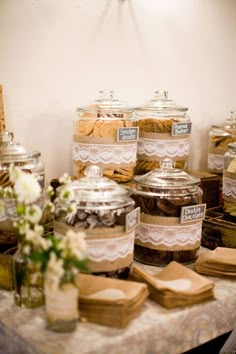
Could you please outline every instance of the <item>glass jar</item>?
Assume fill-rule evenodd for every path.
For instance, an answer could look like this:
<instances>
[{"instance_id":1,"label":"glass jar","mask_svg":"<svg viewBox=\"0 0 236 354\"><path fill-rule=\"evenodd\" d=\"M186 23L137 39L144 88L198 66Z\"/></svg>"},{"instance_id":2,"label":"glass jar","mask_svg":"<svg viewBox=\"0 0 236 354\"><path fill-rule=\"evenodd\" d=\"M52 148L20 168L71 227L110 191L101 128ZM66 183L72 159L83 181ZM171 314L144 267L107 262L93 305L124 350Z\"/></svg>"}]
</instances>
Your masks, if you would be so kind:
<instances>
[{"instance_id":1,"label":"glass jar","mask_svg":"<svg viewBox=\"0 0 236 354\"><path fill-rule=\"evenodd\" d=\"M76 231L84 231L86 235L87 250L89 261L88 267L93 274L102 275L117 278L127 278L133 259L134 238L135 234L135 227L138 220L139 210L134 209L134 202L130 197L130 190L112 180L102 176L101 168L97 166L90 166L85 169L85 176L72 182L72 187L75 201L77 205L77 212L74 218L67 217L65 211L68 206L58 198L55 200L54 231L56 236L63 237L69 229ZM61 191L59 186L58 191Z\"/></svg>"},{"instance_id":2,"label":"glass jar","mask_svg":"<svg viewBox=\"0 0 236 354\"><path fill-rule=\"evenodd\" d=\"M47 279L47 275L45 275L45 306L47 322L47 328L54 331L59 332L70 332L76 329L79 317L79 291L78 287L74 282L71 276L69 271L67 271L58 287L53 287L51 281Z\"/></svg>"},{"instance_id":3,"label":"glass jar","mask_svg":"<svg viewBox=\"0 0 236 354\"><path fill-rule=\"evenodd\" d=\"M133 198L137 207L141 207L140 223L136 229L134 254L135 260L148 264L161 266L165 265L174 260L181 263L189 263L195 260L198 255L201 239L201 234L202 220L205 214L205 204L198 204L202 202L202 192L199 187L200 179L189 175L185 172L179 169L174 169L174 162L168 159L161 161L161 169L155 169L142 176L136 176L134 180L135 184L133 191Z\"/></svg>"},{"instance_id":4,"label":"glass jar","mask_svg":"<svg viewBox=\"0 0 236 354\"><path fill-rule=\"evenodd\" d=\"M168 99L168 91L155 91L155 97L144 105L136 109L136 116L138 120L139 133L137 161L135 173L138 174L143 174L149 171L160 167L160 161L165 158L169 158L176 162L176 167L183 169L187 169L187 164L190 151L190 143L191 123L189 118L186 114L188 108L177 106L173 101Z\"/></svg>"},{"instance_id":5,"label":"glass jar","mask_svg":"<svg viewBox=\"0 0 236 354\"><path fill-rule=\"evenodd\" d=\"M227 152L229 143L236 142L236 111L232 111L229 118L225 120L222 124L212 126L209 132L208 145L208 170L210 173L214 173L222 176L223 172L224 160L224 154Z\"/></svg>"},{"instance_id":6,"label":"glass jar","mask_svg":"<svg viewBox=\"0 0 236 354\"><path fill-rule=\"evenodd\" d=\"M223 204L223 208L224 214L226 218L233 222L236 222L236 142L228 144L228 151L225 153L224 158L223 181L222 185Z\"/></svg>"},{"instance_id":7,"label":"glass jar","mask_svg":"<svg viewBox=\"0 0 236 354\"><path fill-rule=\"evenodd\" d=\"M13 133L6 131L2 131L0 134L0 186L3 188L7 187L12 186L9 177L9 168L11 163L13 163L24 171L31 173L35 173L38 177L38 181L42 188L42 192L43 192L45 181L44 165L40 158L41 154L37 151L33 151L23 146L18 143L13 143ZM16 200L11 198L5 198L0 200L0 233L3 238L6 237L6 238L14 236L13 223L16 217ZM40 207L43 207L44 201L43 195L37 203Z\"/></svg>"},{"instance_id":8,"label":"glass jar","mask_svg":"<svg viewBox=\"0 0 236 354\"><path fill-rule=\"evenodd\" d=\"M73 157L74 173L76 177L80 177L84 175L85 167L91 165L98 165L103 168L103 175L118 182L128 182L132 180L136 163L138 130L133 115L133 109L129 108L125 104L114 98L113 91L100 91L100 97L86 107L77 108L78 116L74 122L73 151Z\"/></svg>"},{"instance_id":9,"label":"glass jar","mask_svg":"<svg viewBox=\"0 0 236 354\"><path fill-rule=\"evenodd\" d=\"M12 262L13 270L13 277L14 297L14 301L17 306L31 308L42 306L44 303L43 279L43 275L36 269L34 264L29 261L22 252L22 247L21 242L18 242L18 247L16 252L13 256Z\"/></svg>"},{"instance_id":10,"label":"glass jar","mask_svg":"<svg viewBox=\"0 0 236 354\"><path fill-rule=\"evenodd\" d=\"M20 168L25 171L32 172L38 175L38 180L43 190L45 183L45 178L44 165L40 157L41 153L29 149L23 146L18 143L13 143L13 133L6 131L2 131L0 134L0 186L5 187L11 185L9 178L9 172L8 174L10 164L13 163Z\"/></svg>"}]
</instances>

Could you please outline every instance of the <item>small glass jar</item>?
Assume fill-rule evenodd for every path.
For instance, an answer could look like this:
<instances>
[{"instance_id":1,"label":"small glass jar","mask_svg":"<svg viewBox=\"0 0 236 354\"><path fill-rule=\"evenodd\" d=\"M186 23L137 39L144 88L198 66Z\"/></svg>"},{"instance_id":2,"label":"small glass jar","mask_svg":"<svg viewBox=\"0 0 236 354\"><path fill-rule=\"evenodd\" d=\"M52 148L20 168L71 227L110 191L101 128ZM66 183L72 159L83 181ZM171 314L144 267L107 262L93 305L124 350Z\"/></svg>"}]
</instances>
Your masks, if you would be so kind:
<instances>
[{"instance_id":1,"label":"small glass jar","mask_svg":"<svg viewBox=\"0 0 236 354\"><path fill-rule=\"evenodd\" d=\"M236 222L236 142L228 144L228 151L225 153L224 158L223 181L222 191L223 199L223 208L224 214L226 218L233 222Z\"/></svg>"},{"instance_id":2,"label":"small glass jar","mask_svg":"<svg viewBox=\"0 0 236 354\"><path fill-rule=\"evenodd\" d=\"M176 168L186 169L190 152L190 142L191 124L190 119L186 114L188 108L176 105L172 100L168 99L168 91L156 91L153 99L149 101L143 106L136 108L136 114L137 122L139 129L138 152L135 174L143 174L149 171L160 167L160 161L165 158L169 158L176 162Z\"/></svg>"},{"instance_id":3,"label":"small glass jar","mask_svg":"<svg viewBox=\"0 0 236 354\"><path fill-rule=\"evenodd\" d=\"M130 182L133 178L134 172L134 168L136 164L138 131L133 115L133 110L120 101L114 98L114 91L100 91L99 99L94 101L86 107L77 108L78 115L74 122L73 151L73 159L74 173L76 177L80 177L84 175L85 167L91 165L98 165L103 168L103 175L120 183L123 182Z\"/></svg>"},{"instance_id":4,"label":"small glass jar","mask_svg":"<svg viewBox=\"0 0 236 354\"><path fill-rule=\"evenodd\" d=\"M11 185L9 178L9 172L8 174L10 164L13 163L24 171L27 171L31 173L35 173L38 177L38 181L43 189L45 184L45 176L44 165L41 159L41 153L30 149L23 146L18 143L13 143L13 133L6 131L2 131L0 134L0 186L5 187Z\"/></svg>"},{"instance_id":5,"label":"small glass jar","mask_svg":"<svg viewBox=\"0 0 236 354\"><path fill-rule=\"evenodd\" d=\"M21 242L18 242L18 246L17 250L13 256L12 262L13 272L14 299L16 305L21 307L34 308L44 305L43 277L42 273L37 270L34 264L29 261L22 252L22 247Z\"/></svg>"},{"instance_id":6,"label":"small glass jar","mask_svg":"<svg viewBox=\"0 0 236 354\"><path fill-rule=\"evenodd\" d=\"M85 169L85 176L72 182L72 187L75 201L77 205L77 213L73 218L67 217L65 211L68 205L63 202L58 198L55 201L54 234L62 238L70 228L76 231L84 231L86 235L87 250L89 261L88 268L94 274L117 278L127 278L133 258L133 254L135 230L136 223L130 221L134 211L134 202L130 197L130 190L112 180L102 176L102 170L97 166L90 166ZM58 191L61 191L59 186Z\"/></svg>"},{"instance_id":7,"label":"small glass jar","mask_svg":"<svg viewBox=\"0 0 236 354\"><path fill-rule=\"evenodd\" d=\"M181 263L189 263L195 260L198 255L201 239L201 229L205 211L205 204L199 204L202 200L202 192L199 187L200 179L191 176L179 169L175 169L173 161L166 159L161 162L161 168L153 170L142 176L136 176L134 180L135 184L133 191L133 198L137 207L141 207L140 223L136 229L134 256L136 260L147 264L161 266L165 265L174 260Z\"/></svg>"},{"instance_id":8,"label":"small glass jar","mask_svg":"<svg viewBox=\"0 0 236 354\"><path fill-rule=\"evenodd\" d=\"M18 143L13 143L13 133L6 131L2 131L0 134L0 186L3 188L13 186L9 178L9 168L11 163L23 170L23 171L31 173L35 173L38 177L38 181L42 188L42 192L44 188L45 182L45 178L44 165L40 157L41 155L39 152L31 150L23 146ZM16 200L11 198L12 199L3 198L5 199L1 199L0 218L0 232L2 236L6 238L10 236L15 235L13 228L13 223L16 217ZM43 207L44 200L43 193L41 199L36 203L41 207Z\"/></svg>"},{"instance_id":9,"label":"small glass jar","mask_svg":"<svg viewBox=\"0 0 236 354\"><path fill-rule=\"evenodd\" d=\"M228 118L221 124L212 126L209 132L208 145L208 171L211 173L217 174L222 176L223 172L224 160L224 154L227 152L229 143L236 142L236 111L232 111L229 118Z\"/></svg>"}]
</instances>

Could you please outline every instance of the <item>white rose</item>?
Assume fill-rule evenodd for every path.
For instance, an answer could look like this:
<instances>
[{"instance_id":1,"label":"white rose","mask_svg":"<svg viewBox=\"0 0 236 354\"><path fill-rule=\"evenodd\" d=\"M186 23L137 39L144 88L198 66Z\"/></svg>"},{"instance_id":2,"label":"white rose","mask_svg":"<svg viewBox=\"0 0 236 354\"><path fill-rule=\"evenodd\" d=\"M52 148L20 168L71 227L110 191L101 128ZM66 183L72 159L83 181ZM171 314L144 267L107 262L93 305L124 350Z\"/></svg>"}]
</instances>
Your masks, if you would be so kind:
<instances>
[{"instance_id":1,"label":"white rose","mask_svg":"<svg viewBox=\"0 0 236 354\"><path fill-rule=\"evenodd\" d=\"M16 194L18 197L19 202L23 202L27 204L33 203L34 202L39 198L41 193L41 189L39 184L33 174L26 173L22 173L16 181L14 186L14 190Z\"/></svg>"}]
</instances>

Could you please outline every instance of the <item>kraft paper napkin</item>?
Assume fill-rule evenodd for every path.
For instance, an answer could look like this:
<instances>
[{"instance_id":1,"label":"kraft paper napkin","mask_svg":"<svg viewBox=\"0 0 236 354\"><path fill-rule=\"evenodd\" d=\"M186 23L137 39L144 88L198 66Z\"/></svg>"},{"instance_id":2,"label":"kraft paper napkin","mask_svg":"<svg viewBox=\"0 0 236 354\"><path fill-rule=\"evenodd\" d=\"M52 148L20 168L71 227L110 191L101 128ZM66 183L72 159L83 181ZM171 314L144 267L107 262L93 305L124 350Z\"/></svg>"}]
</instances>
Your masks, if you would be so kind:
<instances>
[{"instance_id":1,"label":"kraft paper napkin","mask_svg":"<svg viewBox=\"0 0 236 354\"><path fill-rule=\"evenodd\" d=\"M122 328L124 327L140 312L149 293L147 285L143 283L139 283L128 281L103 277L84 274L79 274L78 278L79 294L79 304L80 316L88 321L104 325Z\"/></svg>"},{"instance_id":2,"label":"kraft paper napkin","mask_svg":"<svg viewBox=\"0 0 236 354\"><path fill-rule=\"evenodd\" d=\"M229 277L236 278L236 249L230 248L217 247L214 251L206 251L201 253L196 262L194 268L197 272L210 275L222 277Z\"/></svg>"},{"instance_id":3,"label":"kraft paper napkin","mask_svg":"<svg viewBox=\"0 0 236 354\"><path fill-rule=\"evenodd\" d=\"M142 270L137 266L133 266L132 271L130 276L132 280L147 282L150 293L150 296L153 300L166 307L171 308L190 305L207 299L214 298L214 282L198 274L184 266L174 261L173 261L160 272L154 275L150 275Z\"/></svg>"}]
</instances>

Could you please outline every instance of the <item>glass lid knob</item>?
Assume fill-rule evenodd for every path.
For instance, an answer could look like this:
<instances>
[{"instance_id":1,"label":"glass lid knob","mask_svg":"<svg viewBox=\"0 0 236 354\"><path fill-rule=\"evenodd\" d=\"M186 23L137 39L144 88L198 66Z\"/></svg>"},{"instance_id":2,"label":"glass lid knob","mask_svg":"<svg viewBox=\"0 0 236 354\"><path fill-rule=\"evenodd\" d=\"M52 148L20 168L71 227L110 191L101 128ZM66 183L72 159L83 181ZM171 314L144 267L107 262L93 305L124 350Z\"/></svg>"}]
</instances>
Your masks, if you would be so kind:
<instances>
[{"instance_id":1,"label":"glass lid knob","mask_svg":"<svg viewBox=\"0 0 236 354\"><path fill-rule=\"evenodd\" d=\"M85 170L85 176L88 177L101 177L103 174L103 169L98 166L94 165L92 166L87 166Z\"/></svg>"},{"instance_id":2,"label":"glass lid knob","mask_svg":"<svg viewBox=\"0 0 236 354\"><path fill-rule=\"evenodd\" d=\"M166 158L166 159L160 161L160 168L164 170L174 169L175 167L175 161L171 160L173 159Z\"/></svg>"},{"instance_id":3,"label":"glass lid knob","mask_svg":"<svg viewBox=\"0 0 236 354\"><path fill-rule=\"evenodd\" d=\"M164 90L160 91L155 91L155 99L158 100L166 100L168 97L168 91L163 91Z\"/></svg>"}]
</instances>

